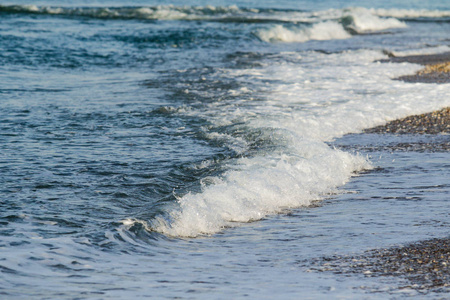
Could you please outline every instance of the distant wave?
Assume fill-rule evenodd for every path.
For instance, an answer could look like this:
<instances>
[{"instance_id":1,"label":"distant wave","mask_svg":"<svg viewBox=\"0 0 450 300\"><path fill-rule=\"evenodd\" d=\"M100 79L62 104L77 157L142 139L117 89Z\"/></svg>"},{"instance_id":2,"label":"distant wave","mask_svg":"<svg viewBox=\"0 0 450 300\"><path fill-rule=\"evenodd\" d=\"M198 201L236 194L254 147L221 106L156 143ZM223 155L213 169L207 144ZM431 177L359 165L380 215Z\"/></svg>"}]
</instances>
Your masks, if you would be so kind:
<instances>
[{"instance_id":1,"label":"distant wave","mask_svg":"<svg viewBox=\"0 0 450 300\"><path fill-rule=\"evenodd\" d=\"M313 26L300 28L290 28L281 25L277 25L271 28L258 31L254 34L265 42L305 42L309 40L320 40L343 39L351 37L351 34L347 32L341 24L331 21L314 24Z\"/></svg>"},{"instance_id":2,"label":"distant wave","mask_svg":"<svg viewBox=\"0 0 450 300\"><path fill-rule=\"evenodd\" d=\"M393 28L403 28L407 26L405 23L395 18L383 18L375 14L370 10L362 8L354 8L343 11L343 16L339 19L341 24L348 30L354 31L356 33L360 33L373 32L380 31Z\"/></svg>"},{"instance_id":3,"label":"distant wave","mask_svg":"<svg viewBox=\"0 0 450 300\"><path fill-rule=\"evenodd\" d=\"M198 20L214 22L263 23L267 24L253 30L253 34L261 40L267 42L305 42L311 40L328 40L349 38L353 35L371 32L377 32L389 29L407 27L406 23L400 18L425 18L435 17L441 19L450 15L450 11L379 10L362 8L334 9L319 11L240 8L236 6L219 7L209 6L200 7L167 5L140 7L55 7L27 5L0 6L0 13L29 14L40 14L73 17L83 17L103 19L169 20L182 20L191 21Z\"/></svg>"},{"instance_id":4,"label":"distant wave","mask_svg":"<svg viewBox=\"0 0 450 300\"><path fill-rule=\"evenodd\" d=\"M342 10L328 11L329 15L324 14L320 18L326 20L317 23L307 24L303 24L299 27L290 25L276 25L270 28L257 31L255 35L265 42L304 42L310 40L321 40L344 39L351 37L354 34L362 34L370 32L375 32L393 28L403 28L408 26L405 23L395 18L382 18L372 13L370 10L362 8L354 8Z\"/></svg>"},{"instance_id":5,"label":"distant wave","mask_svg":"<svg viewBox=\"0 0 450 300\"><path fill-rule=\"evenodd\" d=\"M185 6L162 5L158 6L132 7L56 7L29 5L12 5L8 6L0 5L0 12L7 13L40 14L71 16L77 16L108 19L136 19L159 20L206 20L217 21L246 22L283 21L287 15L294 13L299 13L302 11L288 11L265 9L267 10L238 8L237 6L218 7L210 6L201 7Z\"/></svg>"},{"instance_id":6,"label":"distant wave","mask_svg":"<svg viewBox=\"0 0 450 300\"><path fill-rule=\"evenodd\" d=\"M385 24L400 24L394 19L415 19L420 20L424 18L439 20L446 19L450 22L450 10L445 11L429 10L369 9L361 8L333 9L321 11L313 11L270 9L242 8L235 6L220 7L210 6L199 7L193 6L177 6L169 5L134 7L59 7L28 5L0 5L0 13L42 14L66 16L75 16L108 19L136 19L159 20L203 20L229 22L247 22L251 23L264 22L314 23L332 20L336 21L351 15L356 23L371 21L376 26L368 30L380 30L377 28L388 26ZM364 17L364 21L360 17Z\"/></svg>"}]
</instances>

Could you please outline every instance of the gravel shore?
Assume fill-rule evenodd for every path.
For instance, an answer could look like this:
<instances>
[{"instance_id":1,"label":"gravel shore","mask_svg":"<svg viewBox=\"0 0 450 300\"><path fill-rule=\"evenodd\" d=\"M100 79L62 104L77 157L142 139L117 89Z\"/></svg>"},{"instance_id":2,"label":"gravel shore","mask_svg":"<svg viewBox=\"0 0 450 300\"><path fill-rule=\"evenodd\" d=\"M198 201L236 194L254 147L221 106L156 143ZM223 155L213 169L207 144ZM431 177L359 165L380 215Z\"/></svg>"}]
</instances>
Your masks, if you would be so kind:
<instances>
[{"instance_id":1,"label":"gravel shore","mask_svg":"<svg viewBox=\"0 0 450 300\"><path fill-rule=\"evenodd\" d=\"M373 250L368 251L361 255L349 256L335 256L322 258L313 262L310 271L317 271L322 272L329 271L338 274L363 274L367 277L392 276L399 277L407 280L405 284L398 289L412 289L424 292L430 291L439 292L450 292L450 238L442 238L440 239L433 239L387 249Z\"/></svg>"},{"instance_id":2,"label":"gravel shore","mask_svg":"<svg viewBox=\"0 0 450 300\"><path fill-rule=\"evenodd\" d=\"M365 133L376 133L380 134L384 133L403 134L450 134L450 107L449 107L429 113L411 116L401 119L392 121L384 125L364 130Z\"/></svg>"}]
</instances>

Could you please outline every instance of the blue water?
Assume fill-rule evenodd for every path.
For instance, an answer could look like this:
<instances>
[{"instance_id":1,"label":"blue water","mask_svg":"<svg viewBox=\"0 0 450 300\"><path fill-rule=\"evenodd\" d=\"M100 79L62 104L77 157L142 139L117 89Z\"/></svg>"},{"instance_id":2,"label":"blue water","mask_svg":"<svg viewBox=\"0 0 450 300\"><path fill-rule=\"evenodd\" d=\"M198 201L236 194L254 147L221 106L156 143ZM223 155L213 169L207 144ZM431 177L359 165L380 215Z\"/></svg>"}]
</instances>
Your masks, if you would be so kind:
<instances>
[{"instance_id":1,"label":"blue water","mask_svg":"<svg viewBox=\"0 0 450 300\"><path fill-rule=\"evenodd\" d=\"M448 234L449 153L438 149L400 151L394 146L410 139L425 143L448 142L448 136L437 137L357 135L362 129L404 116L449 106L450 85L409 84L391 79L416 72L421 67L413 64L382 64L376 61L392 53L400 55L449 52L450 8L448 1L262 1L174 1L169 4L164 1L8 1L0 4L0 293L4 299L206 298L345 298L436 297L433 293L424 296L412 290L398 290L396 281L309 272L306 261L328 255L354 253Z\"/></svg>"}]
</instances>

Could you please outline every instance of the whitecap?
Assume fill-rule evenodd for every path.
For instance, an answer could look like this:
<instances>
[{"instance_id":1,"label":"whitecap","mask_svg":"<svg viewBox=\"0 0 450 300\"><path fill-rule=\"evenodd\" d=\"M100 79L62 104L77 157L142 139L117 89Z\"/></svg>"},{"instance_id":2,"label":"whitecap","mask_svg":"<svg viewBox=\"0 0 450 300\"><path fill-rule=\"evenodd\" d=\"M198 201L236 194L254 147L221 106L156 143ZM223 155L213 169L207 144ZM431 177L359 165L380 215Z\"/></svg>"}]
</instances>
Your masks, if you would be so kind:
<instances>
[{"instance_id":1,"label":"whitecap","mask_svg":"<svg viewBox=\"0 0 450 300\"><path fill-rule=\"evenodd\" d=\"M344 10L344 14L341 20L345 27L357 33L373 32L380 31L393 28L404 28L408 26L405 23L395 18L382 18L373 14L370 10L362 8L351 8L353 9Z\"/></svg>"},{"instance_id":2,"label":"whitecap","mask_svg":"<svg viewBox=\"0 0 450 300\"><path fill-rule=\"evenodd\" d=\"M259 30L254 34L262 40L268 42L305 42L311 40L321 40L344 39L352 37L343 27L341 24L333 21L327 21L314 24L312 26L294 27L289 28L282 25L276 25L268 29Z\"/></svg>"}]
</instances>

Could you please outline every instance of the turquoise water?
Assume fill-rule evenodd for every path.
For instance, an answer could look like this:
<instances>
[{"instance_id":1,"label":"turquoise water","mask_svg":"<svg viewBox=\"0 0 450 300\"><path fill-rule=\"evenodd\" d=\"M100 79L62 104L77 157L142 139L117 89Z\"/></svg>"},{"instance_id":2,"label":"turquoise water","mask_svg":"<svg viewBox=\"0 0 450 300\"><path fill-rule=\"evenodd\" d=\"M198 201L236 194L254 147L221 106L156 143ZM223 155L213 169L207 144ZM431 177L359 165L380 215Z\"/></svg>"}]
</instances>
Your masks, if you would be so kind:
<instances>
[{"instance_id":1,"label":"turquoise water","mask_svg":"<svg viewBox=\"0 0 450 300\"><path fill-rule=\"evenodd\" d=\"M397 281L309 272L307 260L335 254L354 253L447 234L448 153L436 150L397 151L394 145L419 138L421 143L448 142L448 137L386 137L358 134L361 130L397 118L449 106L449 86L405 83L391 79L418 71L421 67L413 64L383 64L376 62L391 53L400 55L449 52L450 8L447 1L243 1L235 2L213 1L172 2L154 1L10 1L0 4L0 294L8 299L75 298L275 298L359 298L424 297L413 290L396 291Z\"/></svg>"}]
</instances>

